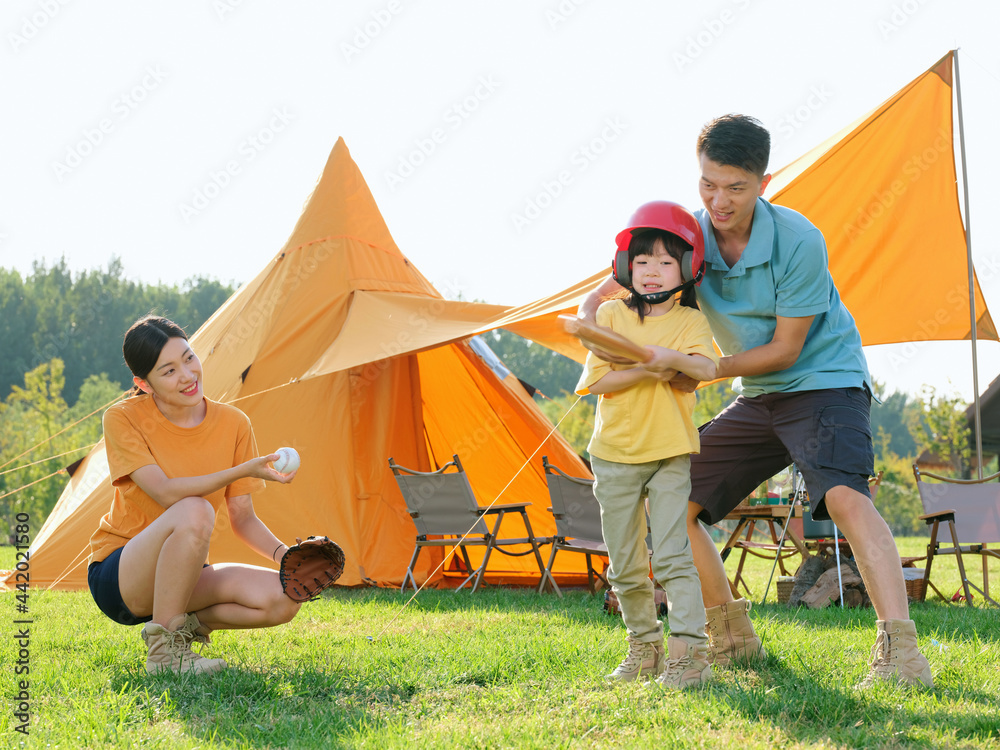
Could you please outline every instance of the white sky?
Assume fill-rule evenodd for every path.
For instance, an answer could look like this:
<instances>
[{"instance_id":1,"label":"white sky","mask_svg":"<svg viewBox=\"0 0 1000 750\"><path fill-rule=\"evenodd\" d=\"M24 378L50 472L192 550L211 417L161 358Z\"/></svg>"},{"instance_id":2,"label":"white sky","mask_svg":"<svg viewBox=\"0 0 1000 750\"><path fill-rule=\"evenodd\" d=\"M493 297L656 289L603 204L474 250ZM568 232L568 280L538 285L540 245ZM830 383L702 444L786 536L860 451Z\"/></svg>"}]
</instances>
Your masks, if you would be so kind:
<instances>
[{"instance_id":1,"label":"white sky","mask_svg":"<svg viewBox=\"0 0 1000 750\"><path fill-rule=\"evenodd\" d=\"M9 110L0 127L0 265L30 274L32 261L65 259L76 272L105 266L114 253L122 257L128 278L176 283L200 274L239 284L252 278L286 240L338 136L344 137L401 249L445 296L516 305L550 294L610 264L614 236L638 204L663 197L698 208L695 138L703 122L726 112L752 113L773 131L772 169L782 166L884 101L954 47L959 47L972 199L974 254L988 305L1000 321L1000 252L987 232L989 176L1000 171L1000 151L993 142L1000 115L1000 4L992 0L841 0L718 0L700 3L580 0L285 2L258 0L178 0L170 4L7 0L0 11L0 93ZM924 382L971 399L970 345L964 342L867 349L873 375L891 389L918 392ZM1000 372L1000 344L980 343L980 391Z\"/></svg>"}]
</instances>

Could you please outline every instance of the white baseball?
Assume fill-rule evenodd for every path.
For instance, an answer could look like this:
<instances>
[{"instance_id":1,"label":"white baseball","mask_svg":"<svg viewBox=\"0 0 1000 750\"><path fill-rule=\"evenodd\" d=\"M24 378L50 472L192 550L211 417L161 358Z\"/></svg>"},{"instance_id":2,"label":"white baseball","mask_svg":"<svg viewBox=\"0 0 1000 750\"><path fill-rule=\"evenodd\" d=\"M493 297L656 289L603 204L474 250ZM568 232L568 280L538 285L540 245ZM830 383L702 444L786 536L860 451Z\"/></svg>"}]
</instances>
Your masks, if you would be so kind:
<instances>
[{"instance_id":1,"label":"white baseball","mask_svg":"<svg viewBox=\"0 0 1000 750\"><path fill-rule=\"evenodd\" d=\"M295 449L290 447L280 447L275 453L279 454L279 458L272 462L272 467L278 472L284 474L290 473L298 469L300 463L300 459L299 455Z\"/></svg>"}]
</instances>

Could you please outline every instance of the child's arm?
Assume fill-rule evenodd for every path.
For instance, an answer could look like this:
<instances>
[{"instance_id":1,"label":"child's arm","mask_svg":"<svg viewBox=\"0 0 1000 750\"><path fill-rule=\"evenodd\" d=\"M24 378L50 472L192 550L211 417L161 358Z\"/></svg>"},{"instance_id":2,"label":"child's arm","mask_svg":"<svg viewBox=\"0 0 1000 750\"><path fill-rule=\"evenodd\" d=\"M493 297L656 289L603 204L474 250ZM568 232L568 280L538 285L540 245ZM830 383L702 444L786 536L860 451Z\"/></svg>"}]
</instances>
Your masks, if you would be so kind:
<instances>
[{"instance_id":1,"label":"child's arm","mask_svg":"<svg viewBox=\"0 0 1000 750\"><path fill-rule=\"evenodd\" d=\"M651 380L665 381L669 380L669 376L665 377L666 373L655 372L647 370L642 367L637 366L627 369L610 371L594 383L588 386L588 392L595 394L603 394L612 393L624 390L642 381Z\"/></svg>"},{"instance_id":2,"label":"child's arm","mask_svg":"<svg viewBox=\"0 0 1000 750\"><path fill-rule=\"evenodd\" d=\"M647 349L655 354L650 361L643 364L641 368L666 375L667 371L671 370L682 373L699 381L715 380L717 369L716 364L709 358L699 354L684 354L675 350L657 346L648 346Z\"/></svg>"}]
</instances>

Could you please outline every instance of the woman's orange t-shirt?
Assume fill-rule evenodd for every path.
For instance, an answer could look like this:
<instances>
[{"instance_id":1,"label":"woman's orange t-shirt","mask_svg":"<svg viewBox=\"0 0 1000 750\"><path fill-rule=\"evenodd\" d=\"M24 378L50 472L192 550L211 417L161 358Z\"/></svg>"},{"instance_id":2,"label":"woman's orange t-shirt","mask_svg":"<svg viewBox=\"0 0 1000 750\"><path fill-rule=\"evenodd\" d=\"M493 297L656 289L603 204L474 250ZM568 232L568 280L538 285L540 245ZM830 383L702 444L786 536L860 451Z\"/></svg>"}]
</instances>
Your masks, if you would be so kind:
<instances>
[{"instance_id":1,"label":"woman's orange t-shirt","mask_svg":"<svg viewBox=\"0 0 1000 750\"><path fill-rule=\"evenodd\" d=\"M258 456L257 448L249 418L238 408L206 399L206 415L201 424L192 428L180 427L167 420L159 410L151 396L145 394L129 398L109 408L103 418L107 457L114 493L111 507L91 539L91 562L101 561L130 540L166 511L137 485L129 475L137 469L154 464L158 465L169 478L202 476L230 468ZM225 499L249 494L263 489L266 482L257 478L243 478L205 497L217 512Z\"/></svg>"}]
</instances>

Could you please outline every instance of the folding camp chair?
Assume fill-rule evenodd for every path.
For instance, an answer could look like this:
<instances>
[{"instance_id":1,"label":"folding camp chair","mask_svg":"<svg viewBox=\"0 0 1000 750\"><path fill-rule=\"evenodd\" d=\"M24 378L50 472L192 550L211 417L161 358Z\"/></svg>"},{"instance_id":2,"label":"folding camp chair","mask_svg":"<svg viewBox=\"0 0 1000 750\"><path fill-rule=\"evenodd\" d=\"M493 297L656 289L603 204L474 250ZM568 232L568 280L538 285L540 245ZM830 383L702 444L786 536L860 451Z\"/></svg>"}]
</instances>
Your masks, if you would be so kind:
<instances>
[{"instance_id":1,"label":"folding camp chair","mask_svg":"<svg viewBox=\"0 0 1000 750\"><path fill-rule=\"evenodd\" d=\"M561 551L580 553L586 556L589 589L592 594L597 593L596 581L600 581L603 586L610 586L602 573L596 571L593 565L593 556L608 560L608 551L603 539L599 504L593 494L593 480L571 476L548 462L547 456L543 456L543 463L551 504L550 510L556 522L556 535L553 539L551 553L538 588L539 593L543 592L547 583L558 596L563 596L552 574L552 570L557 553Z\"/></svg>"},{"instance_id":2,"label":"folding camp chair","mask_svg":"<svg viewBox=\"0 0 1000 750\"><path fill-rule=\"evenodd\" d=\"M426 546L454 546L462 556L468 576L456 589L461 589L471 580L474 593L482 581L493 549L512 557L534 553L540 573L545 570L526 510L531 503L494 504L491 508L479 506L458 455L453 455L453 460L434 472L422 472L398 466L390 456L389 463L417 530L416 545L401 588L405 590L408 584L418 589L413 573L421 549ZM499 538L499 530L506 513L520 513L528 536L524 538ZM468 546L484 546L485 550L481 565L474 571L467 550ZM510 552L502 547L529 544L531 549L521 552ZM492 530L486 525L485 516L497 516Z\"/></svg>"},{"instance_id":3,"label":"folding camp chair","mask_svg":"<svg viewBox=\"0 0 1000 750\"><path fill-rule=\"evenodd\" d=\"M943 600L949 601L931 581L931 572L934 559L937 555L955 555L967 605L972 606L971 589L975 589L991 605L1000 606L989 594L989 559L1000 559L1000 549L987 547L989 543L1000 544L1000 472L981 479L965 480L945 477L928 472L922 472L914 463L913 470L925 514L920 516L931 528L930 540L927 547L927 559L923 579ZM979 555L982 561L984 587L980 588L968 580L963 555ZM939 526L946 523L952 542L938 540ZM924 478L935 479L936 483L925 482Z\"/></svg>"}]
</instances>

